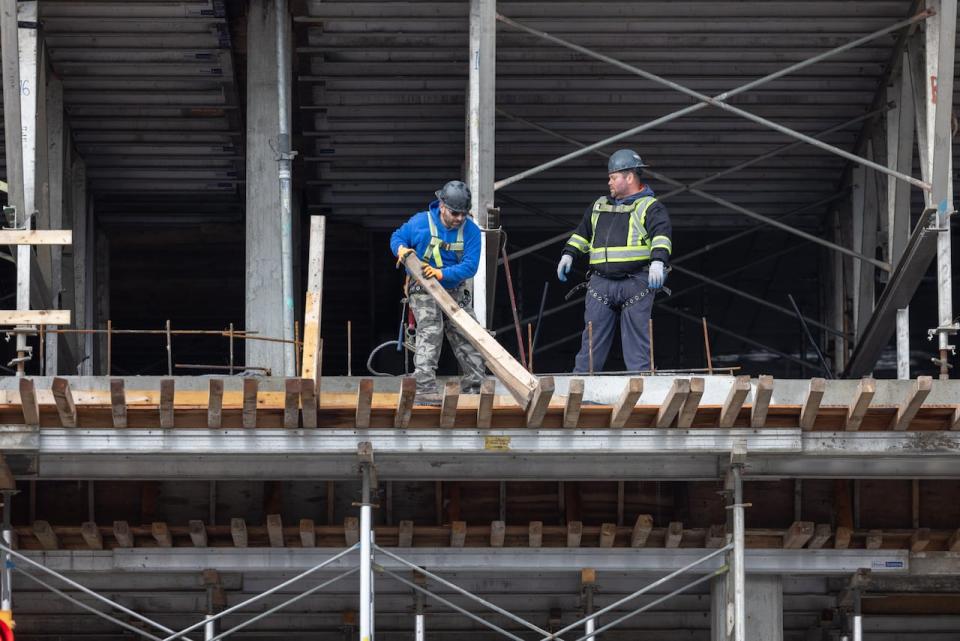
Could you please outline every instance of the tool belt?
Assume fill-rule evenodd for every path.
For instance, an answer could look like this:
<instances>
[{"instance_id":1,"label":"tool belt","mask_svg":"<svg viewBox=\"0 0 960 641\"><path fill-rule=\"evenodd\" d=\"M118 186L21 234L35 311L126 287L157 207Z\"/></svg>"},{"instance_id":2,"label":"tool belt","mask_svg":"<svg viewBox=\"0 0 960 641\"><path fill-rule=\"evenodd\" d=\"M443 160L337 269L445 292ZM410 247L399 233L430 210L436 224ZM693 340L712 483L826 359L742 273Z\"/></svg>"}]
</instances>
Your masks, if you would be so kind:
<instances>
[{"instance_id":1,"label":"tool belt","mask_svg":"<svg viewBox=\"0 0 960 641\"><path fill-rule=\"evenodd\" d=\"M461 285L457 288L453 290L448 290L455 299L460 308L464 308L471 305L471 294L469 289ZM404 286L405 295L409 296L417 293L426 292L426 289L418 282L408 276Z\"/></svg>"}]
</instances>

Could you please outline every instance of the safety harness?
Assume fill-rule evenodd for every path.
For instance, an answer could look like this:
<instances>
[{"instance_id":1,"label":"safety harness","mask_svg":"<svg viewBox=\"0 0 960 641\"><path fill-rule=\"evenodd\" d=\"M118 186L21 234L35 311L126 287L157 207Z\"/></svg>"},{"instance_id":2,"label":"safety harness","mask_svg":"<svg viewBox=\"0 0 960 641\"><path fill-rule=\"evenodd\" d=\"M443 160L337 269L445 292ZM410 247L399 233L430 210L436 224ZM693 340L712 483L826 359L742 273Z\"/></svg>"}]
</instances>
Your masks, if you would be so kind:
<instances>
[{"instance_id":1,"label":"safety harness","mask_svg":"<svg viewBox=\"0 0 960 641\"><path fill-rule=\"evenodd\" d=\"M436 224L431 213L428 211L427 216L431 238L427 246L421 259L427 263L431 258L437 268L443 268L443 262L441 256L441 250L451 251L455 253L458 261L462 260L464 248L464 225L461 225L458 230L456 241L451 243L444 241L440 238Z\"/></svg>"}]
</instances>

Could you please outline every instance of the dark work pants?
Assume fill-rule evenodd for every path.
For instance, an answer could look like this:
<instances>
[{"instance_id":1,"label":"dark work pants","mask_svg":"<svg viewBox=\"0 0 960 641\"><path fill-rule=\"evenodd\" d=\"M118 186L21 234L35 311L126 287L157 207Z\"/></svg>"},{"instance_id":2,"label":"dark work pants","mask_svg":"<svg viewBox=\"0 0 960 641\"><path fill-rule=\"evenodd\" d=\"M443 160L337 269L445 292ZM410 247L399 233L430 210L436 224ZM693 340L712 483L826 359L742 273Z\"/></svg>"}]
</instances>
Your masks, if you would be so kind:
<instances>
[{"instance_id":1,"label":"dark work pants","mask_svg":"<svg viewBox=\"0 0 960 641\"><path fill-rule=\"evenodd\" d=\"M654 292L647 290L647 272L641 272L630 278L619 280L611 280L595 274L591 276L585 301L584 327L581 348L576 358L574 373L588 373L590 369L590 350L589 325L592 321L593 371L598 372L602 370L608 355L618 320L620 326L623 355L627 370L641 371L650 369L648 325L653 305ZM646 292L640 299L625 307L627 300ZM597 298L606 300L607 304Z\"/></svg>"}]
</instances>

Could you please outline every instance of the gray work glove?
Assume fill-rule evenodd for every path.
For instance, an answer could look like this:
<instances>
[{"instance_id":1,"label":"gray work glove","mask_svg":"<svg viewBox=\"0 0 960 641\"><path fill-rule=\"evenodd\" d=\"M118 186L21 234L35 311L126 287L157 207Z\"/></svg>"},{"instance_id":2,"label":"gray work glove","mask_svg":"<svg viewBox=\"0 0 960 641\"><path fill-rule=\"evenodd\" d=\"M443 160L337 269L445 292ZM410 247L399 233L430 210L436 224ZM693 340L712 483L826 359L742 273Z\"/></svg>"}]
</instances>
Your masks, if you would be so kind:
<instances>
[{"instance_id":1,"label":"gray work glove","mask_svg":"<svg viewBox=\"0 0 960 641\"><path fill-rule=\"evenodd\" d=\"M661 261L652 261L649 266L648 279L648 289L655 291L660 289L664 283L665 272L664 263Z\"/></svg>"},{"instance_id":2,"label":"gray work glove","mask_svg":"<svg viewBox=\"0 0 960 641\"><path fill-rule=\"evenodd\" d=\"M557 268L557 273L558 279L562 282L567 282L567 275L572 267L573 257L568 254L564 254L559 261Z\"/></svg>"}]
</instances>

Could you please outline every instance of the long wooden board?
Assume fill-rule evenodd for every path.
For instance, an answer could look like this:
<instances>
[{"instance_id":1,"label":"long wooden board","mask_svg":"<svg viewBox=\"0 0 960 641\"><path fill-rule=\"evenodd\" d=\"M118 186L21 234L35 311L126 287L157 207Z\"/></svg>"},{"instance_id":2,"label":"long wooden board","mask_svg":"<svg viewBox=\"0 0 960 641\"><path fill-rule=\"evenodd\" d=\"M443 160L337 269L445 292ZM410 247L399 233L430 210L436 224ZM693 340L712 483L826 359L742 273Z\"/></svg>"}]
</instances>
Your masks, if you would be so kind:
<instances>
[{"instance_id":1,"label":"long wooden board","mask_svg":"<svg viewBox=\"0 0 960 641\"><path fill-rule=\"evenodd\" d=\"M71 310L0 310L0 326L29 325L70 325Z\"/></svg>"},{"instance_id":2,"label":"long wooden board","mask_svg":"<svg viewBox=\"0 0 960 641\"><path fill-rule=\"evenodd\" d=\"M0 230L0 245L72 245L72 231L68 230Z\"/></svg>"}]
</instances>

